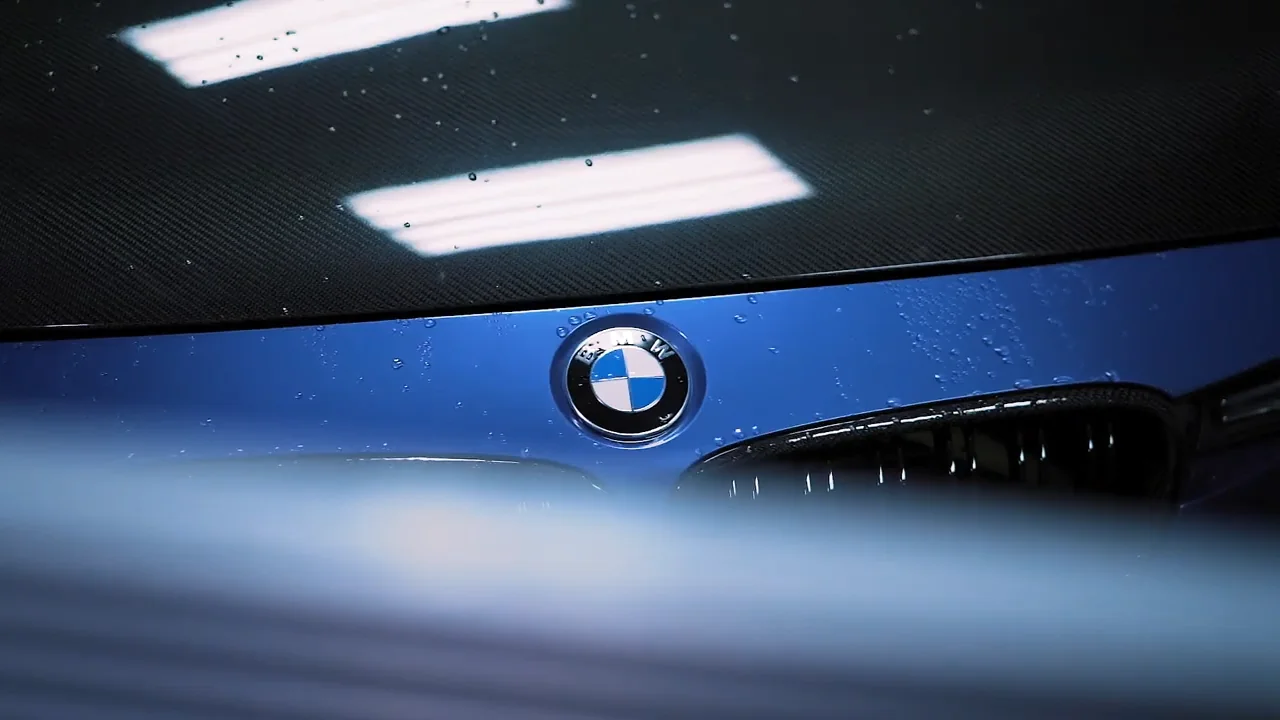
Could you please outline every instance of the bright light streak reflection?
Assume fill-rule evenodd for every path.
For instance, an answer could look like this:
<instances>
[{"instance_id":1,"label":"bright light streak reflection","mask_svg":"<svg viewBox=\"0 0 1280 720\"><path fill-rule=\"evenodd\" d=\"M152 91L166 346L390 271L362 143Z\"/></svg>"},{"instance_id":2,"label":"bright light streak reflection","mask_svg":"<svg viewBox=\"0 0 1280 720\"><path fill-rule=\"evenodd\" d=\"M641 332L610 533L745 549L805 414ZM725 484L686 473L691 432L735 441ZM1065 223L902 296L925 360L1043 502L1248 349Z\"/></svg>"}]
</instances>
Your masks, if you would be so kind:
<instances>
[{"instance_id":1,"label":"bright light streak reflection","mask_svg":"<svg viewBox=\"0 0 1280 720\"><path fill-rule=\"evenodd\" d=\"M810 197L811 187L752 138L742 135L732 135L636 150L557 160L466 175L360 193L346 202L365 221L421 254L437 255L546 240L577 237L731 213Z\"/></svg>"},{"instance_id":2,"label":"bright light streak reflection","mask_svg":"<svg viewBox=\"0 0 1280 720\"><path fill-rule=\"evenodd\" d=\"M120 37L138 52L165 66L169 73L189 87L212 84L343 53L362 50L448 28L507 19L569 8L572 0L335 0L245 0L197 13L129 28Z\"/></svg>"}]
</instances>

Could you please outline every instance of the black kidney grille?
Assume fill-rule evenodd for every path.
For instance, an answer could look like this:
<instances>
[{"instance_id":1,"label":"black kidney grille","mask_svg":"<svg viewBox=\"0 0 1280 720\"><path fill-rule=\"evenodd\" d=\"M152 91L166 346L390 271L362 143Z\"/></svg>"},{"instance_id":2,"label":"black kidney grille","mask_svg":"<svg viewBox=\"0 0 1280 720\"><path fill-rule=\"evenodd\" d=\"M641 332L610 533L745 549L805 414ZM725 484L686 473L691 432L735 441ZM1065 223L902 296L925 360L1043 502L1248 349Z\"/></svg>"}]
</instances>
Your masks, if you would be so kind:
<instances>
[{"instance_id":1,"label":"black kidney grille","mask_svg":"<svg viewBox=\"0 0 1280 720\"><path fill-rule=\"evenodd\" d=\"M410 487L420 494L440 493L460 498L498 500L511 504L522 512L558 508L566 503L579 504L603 500L607 494L602 482L575 468L538 460L498 456L487 457L365 454L361 455L319 454L262 457L183 462L173 467L173 473L181 479L214 482L243 478L276 482L292 482L313 487L323 483L369 487Z\"/></svg>"},{"instance_id":2,"label":"black kidney grille","mask_svg":"<svg viewBox=\"0 0 1280 720\"><path fill-rule=\"evenodd\" d=\"M682 496L754 501L836 497L860 491L895 491L911 488L982 488L1130 498L1168 498L1174 485L1178 445L1172 422L1171 404L1163 398L1137 389L1106 388L1056 392L1040 396L1020 395L972 400L947 406L922 407L842 421L750 441L701 461L686 474L677 493Z\"/></svg>"}]
</instances>

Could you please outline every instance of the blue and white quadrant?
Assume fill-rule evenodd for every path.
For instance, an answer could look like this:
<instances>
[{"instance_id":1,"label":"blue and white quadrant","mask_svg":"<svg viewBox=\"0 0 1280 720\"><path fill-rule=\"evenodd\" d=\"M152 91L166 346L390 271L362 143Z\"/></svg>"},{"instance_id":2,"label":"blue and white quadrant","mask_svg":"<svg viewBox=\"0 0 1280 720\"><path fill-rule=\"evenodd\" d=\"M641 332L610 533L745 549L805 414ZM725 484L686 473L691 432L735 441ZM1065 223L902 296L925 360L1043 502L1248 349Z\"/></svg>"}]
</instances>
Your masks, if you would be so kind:
<instances>
[{"instance_id":1,"label":"blue and white quadrant","mask_svg":"<svg viewBox=\"0 0 1280 720\"><path fill-rule=\"evenodd\" d=\"M591 368L591 385L597 399L606 406L622 412L640 412L655 406L663 395L666 383L665 373L659 360L640 347L624 346L606 352L596 359Z\"/></svg>"}]
</instances>

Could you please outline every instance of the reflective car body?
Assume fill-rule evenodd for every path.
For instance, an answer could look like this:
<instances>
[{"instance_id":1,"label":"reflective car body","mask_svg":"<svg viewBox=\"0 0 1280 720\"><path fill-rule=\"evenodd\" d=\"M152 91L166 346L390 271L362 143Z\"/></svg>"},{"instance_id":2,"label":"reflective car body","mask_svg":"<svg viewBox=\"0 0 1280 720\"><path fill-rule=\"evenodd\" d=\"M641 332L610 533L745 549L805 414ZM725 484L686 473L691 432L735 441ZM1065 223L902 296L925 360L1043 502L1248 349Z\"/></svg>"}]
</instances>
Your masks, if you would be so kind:
<instances>
[{"instance_id":1,"label":"reflective car body","mask_svg":"<svg viewBox=\"0 0 1280 720\"><path fill-rule=\"evenodd\" d=\"M1280 512L1280 3L938 0L17 0L0 5L0 689L4 717L514 718L519 717L1096 717L1277 715L1274 546L1255 536L1225 544L1171 514ZM1101 498L1155 513L1155 523L1077 521L1065 508Z\"/></svg>"},{"instance_id":2,"label":"reflective car body","mask_svg":"<svg viewBox=\"0 0 1280 720\"><path fill-rule=\"evenodd\" d=\"M826 421L977 396L1122 382L1179 399L1280 357L1274 268L1280 265L1280 124L1274 8L1236 8L1201 0L1157 15L1112 3L846 3L684 2L324 0L154 0L129 4L19 3L0 10L6 94L0 95L0 403L23 426L49 417L98 438L79 451L134 462L289 455L514 458L577 467L615 490L666 493L689 465L728 446ZM584 338L627 328L652 335L644 353L606 373L574 363ZM650 389L652 407L628 397L611 416L596 380Z\"/></svg>"},{"instance_id":3,"label":"reflective car body","mask_svg":"<svg viewBox=\"0 0 1280 720\"><path fill-rule=\"evenodd\" d=\"M687 466L727 445L825 420L1005 391L1117 382L1146 386L1179 398L1280 357L1280 335L1268 321L1280 312L1280 287L1270 279L1280 262L1280 240L1257 241L1055 265L629 304L315 326L8 343L0 348L0 400L26 422L41 418L71 425L99 441L80 449L114 463L318 454L488 457L551 461L581 469L617 491L666 494ZM557 357L600 328L641 324L655 320L679 332L683 351L700 362L706 380L688 417L657 441L635 446L613 442L575 421L551 370Z\"/></svg>"}]
</instances>

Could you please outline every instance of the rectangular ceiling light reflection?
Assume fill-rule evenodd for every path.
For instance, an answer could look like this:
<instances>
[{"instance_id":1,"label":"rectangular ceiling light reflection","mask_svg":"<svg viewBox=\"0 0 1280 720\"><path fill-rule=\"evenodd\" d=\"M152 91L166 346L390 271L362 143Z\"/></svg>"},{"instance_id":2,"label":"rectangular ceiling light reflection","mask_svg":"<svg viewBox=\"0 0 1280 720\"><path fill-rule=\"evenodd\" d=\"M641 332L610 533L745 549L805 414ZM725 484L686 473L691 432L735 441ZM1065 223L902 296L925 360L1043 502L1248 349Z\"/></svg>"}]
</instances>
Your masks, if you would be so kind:
<instances>
[{"instance_id":1,"label":"rectangular ceiling light reflection","mask_svg":"<svg viewBox=\"0 0 1280 720\"><path fill-rule=\"evenodd\" d=\"M138 52L165 66L169 73L189 87L199 87L338 54L361 50L449 28L569 8L572 0L245 0L180 17L130 28L121 33L121 38Z\"/></svg>"},{"instance_id":2,"label":"rectangular ceiling light reflection","mask_svg":"<svg viewBox=\"0 0 1280 720\"><path fill-rule=\"evenodd\" d=\"M748 136L733 135L644 149L558 160L360 193L348 199L348 206L365 221L421 254L438 255L538 241L577 237L731 213L802 199L812 195L812 189L783 163Z\"/></svg>"}]
</instances>

